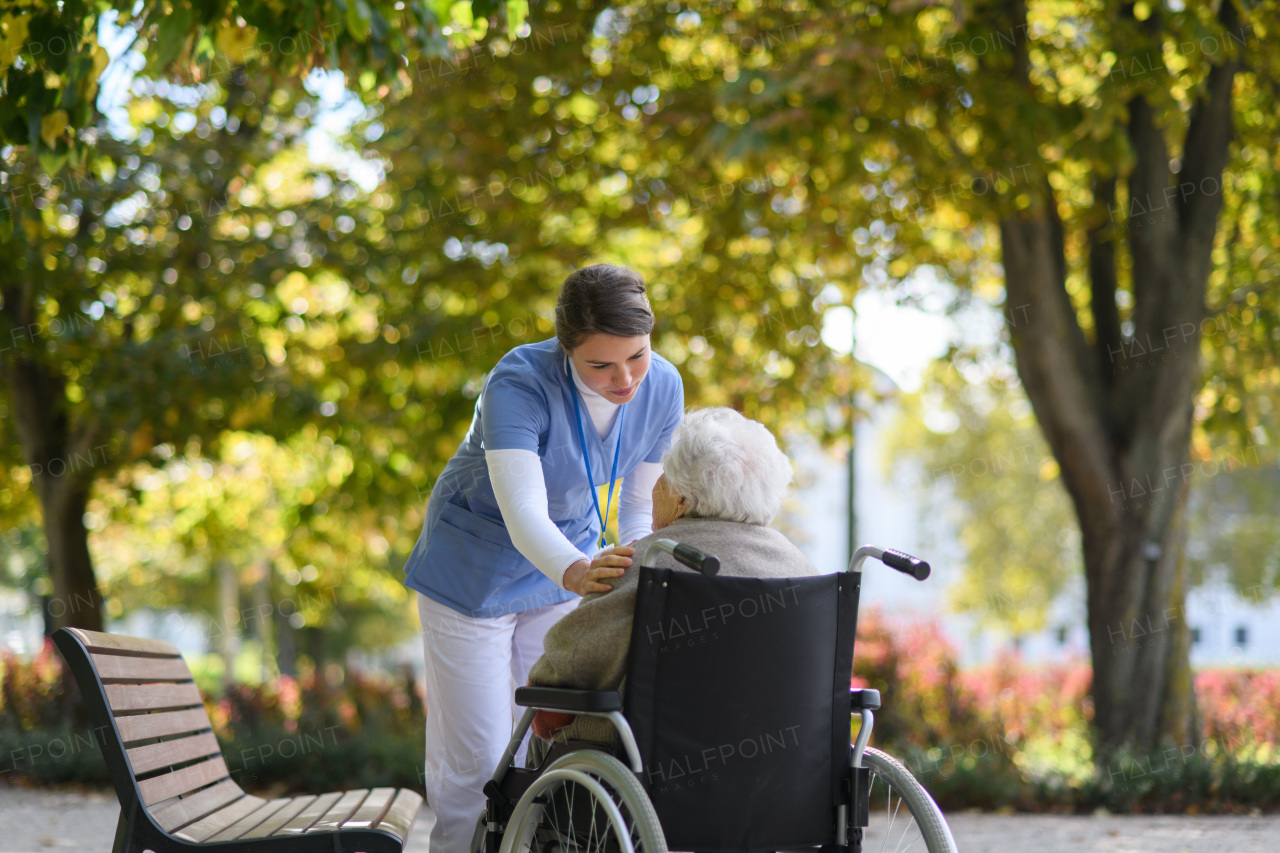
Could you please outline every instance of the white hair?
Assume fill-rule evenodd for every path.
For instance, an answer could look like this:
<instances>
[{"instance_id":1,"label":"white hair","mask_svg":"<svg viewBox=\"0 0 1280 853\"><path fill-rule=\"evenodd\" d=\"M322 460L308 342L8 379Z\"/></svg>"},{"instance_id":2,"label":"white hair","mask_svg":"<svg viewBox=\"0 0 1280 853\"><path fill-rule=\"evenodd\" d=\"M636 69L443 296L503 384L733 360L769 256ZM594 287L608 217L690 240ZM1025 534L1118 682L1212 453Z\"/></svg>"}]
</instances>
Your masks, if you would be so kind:
<instances>
[{"instance_id":1,"label":"white hair","mask_svg":"<svg viewBox=\"0 0 1280 853\"><path fill-rule=\"evenodd\" d=\"M769 523L778 512L793 475L790 461L779 448L773 434L763 425L729 408L717 407L688 412L677 430L674 441L661 459L670 489L691 502L690 515L763 525Z\"/></svg>"}]
</instances>

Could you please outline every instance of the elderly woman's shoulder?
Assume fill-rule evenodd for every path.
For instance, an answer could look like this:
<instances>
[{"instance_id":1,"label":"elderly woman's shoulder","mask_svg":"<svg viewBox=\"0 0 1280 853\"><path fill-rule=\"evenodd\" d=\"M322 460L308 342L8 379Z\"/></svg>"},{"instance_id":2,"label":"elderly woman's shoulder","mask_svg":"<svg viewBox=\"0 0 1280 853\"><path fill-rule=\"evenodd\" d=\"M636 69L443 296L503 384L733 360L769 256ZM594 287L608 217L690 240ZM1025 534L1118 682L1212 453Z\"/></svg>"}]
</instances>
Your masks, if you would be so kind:
<instances>
[{"instance_id":1,"label":"elderly woman's shoulder","mask_svg":"<svg viewBox=\"0 0 1280 853\"><path fill-rule=\"evenodd\" d=\"M719 558L721 563L721 573L733 576L803 576L820 574L811 562L782 532L766 526L715 519L686 517L674 521L668 526L636 542L635 566L639 564L647 545L655 539L664 538L696 547ZM646 564L675 568L679 567L668 554L660 553Z\"/></svg>"},{"instance_id":2,"label":"elderly woman's shoulder","mask_svg":"<svg viewBox=\"0 0 1280 853\"><path fill-rule=\"evenodd\" d=\"M806 555L782 532L770 527L756 527L763 532L763 541L768 542L779 561L786 566L785 575L790 576L803 576L820 574L819 570L812 563Z\"/></svg>"}]
</instances>

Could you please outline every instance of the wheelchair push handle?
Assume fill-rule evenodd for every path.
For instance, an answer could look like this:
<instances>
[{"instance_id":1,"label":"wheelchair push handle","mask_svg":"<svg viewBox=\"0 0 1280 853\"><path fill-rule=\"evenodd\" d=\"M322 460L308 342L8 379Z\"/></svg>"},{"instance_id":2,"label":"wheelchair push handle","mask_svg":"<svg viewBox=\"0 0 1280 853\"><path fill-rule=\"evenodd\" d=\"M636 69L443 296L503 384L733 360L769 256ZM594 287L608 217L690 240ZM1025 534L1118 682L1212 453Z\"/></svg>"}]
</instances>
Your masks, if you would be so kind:
<instances>
[{"instance_id":1,"label":"wheelchair push handle","mask_svg":"<svg viewBox=\"0 0 1280 853\"><path fill-rule=\"evenodd\" d=\"M892 549L887 549L881 558L885 565L912 576L921 581L927 579L932 571L930 565L926 562L903 552Z\"/></svg>"},{"instance_id":2,"label":"wheelchair push handle","mask_svg":"<svg viewBox=\"0 0 1280 853\"><path fill-rule=\"evenodd\" d=\"M717 556L707 554L699 549L690 545L678 544L673 550L673 556L683 564L700 572L707 576L716 576L720 568L720 562Z\"/></svg>"},{"instance_id":3,"label":"wheelchair push handle","mask_svg":"<svg viewBox=\"0 0 1280 853\"><path fill-rule=\"evenodd\" d=\"M904 552L893 549L883 549L875 546L865 545L857 549L850 565L850 571L861 571L861 563L869 557L874 557L888 566L922 581L930 577L931 567L928 563Z\"/></svg>"},{"instance_id":4,"label":"wheelchair push handle","mask_svg":"<svg viewBox=\"0 0 1280 853\"><path fill-rule=\"evenodd\" d=\"M707 576L715 576L719 572L720 562L717 556L707 554L694 546L678 543L673 540L663 538L652 541L646 548L640 562L641 567L648 564L650 554L655 550L663 551L670 554L678 561L684 565Z\"/></svg>"}]
</instances>

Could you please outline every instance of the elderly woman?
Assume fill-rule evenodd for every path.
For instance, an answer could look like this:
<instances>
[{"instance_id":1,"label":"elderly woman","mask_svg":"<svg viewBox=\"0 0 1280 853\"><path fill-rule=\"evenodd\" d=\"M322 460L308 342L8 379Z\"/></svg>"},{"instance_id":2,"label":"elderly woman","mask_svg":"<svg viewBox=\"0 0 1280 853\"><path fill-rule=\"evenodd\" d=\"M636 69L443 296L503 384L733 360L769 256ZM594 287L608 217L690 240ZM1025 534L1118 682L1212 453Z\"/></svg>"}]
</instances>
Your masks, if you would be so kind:
<instances>
[{"instance_id":1,"label":"elderly woman","mask_svg":"<svg viewBox=\"0 0 1280 853\"><path fill-rule=\"evenodd\" d=\"M720 575L771 578L817 575L817 569L783 534L767 526L779 510L792 477L791 465L766 427L728 408L709 408L687 414L662 459L663 471L653 489L653 533L632 543L638 556L654 538L668 538L720 557ZM619 689L624 678L639 576L639 559L621 577L604 580L613 591L586 595L578 607L553 626L544 639L544 654L529 671L531 685L592 689ZM528 752L531 761L539 761L549 748L548 738L589 740L619 746L620 742L608 720L540 712L534 723L535 737ZM663 553L654 560L659 566L690 571Z\"/></svg>"}]
</instances>

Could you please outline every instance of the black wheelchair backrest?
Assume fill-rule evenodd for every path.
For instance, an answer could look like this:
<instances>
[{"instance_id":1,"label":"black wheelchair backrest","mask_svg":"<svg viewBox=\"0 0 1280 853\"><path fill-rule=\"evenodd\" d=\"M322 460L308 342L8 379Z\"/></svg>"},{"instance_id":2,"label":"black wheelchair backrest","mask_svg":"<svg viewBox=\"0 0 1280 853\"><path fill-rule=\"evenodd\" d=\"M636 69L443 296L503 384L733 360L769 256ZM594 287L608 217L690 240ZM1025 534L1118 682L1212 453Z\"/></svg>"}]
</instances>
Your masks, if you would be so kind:
<instances>
[{"instance_id":1,"label":"black wheelchair backrest","mask_svg":"<svg viewBox=\"0 0 1280 853\"><path fill-rule=\"evenodd\" d=\"M643 776L672 850L725 851L767 850L832 843L850 749L850 684L860 576L857 572L787 579L709 577L679 570L643 568L629 652L625 713L637 738L645 768Z\"/></svg>"}]
</instances>

